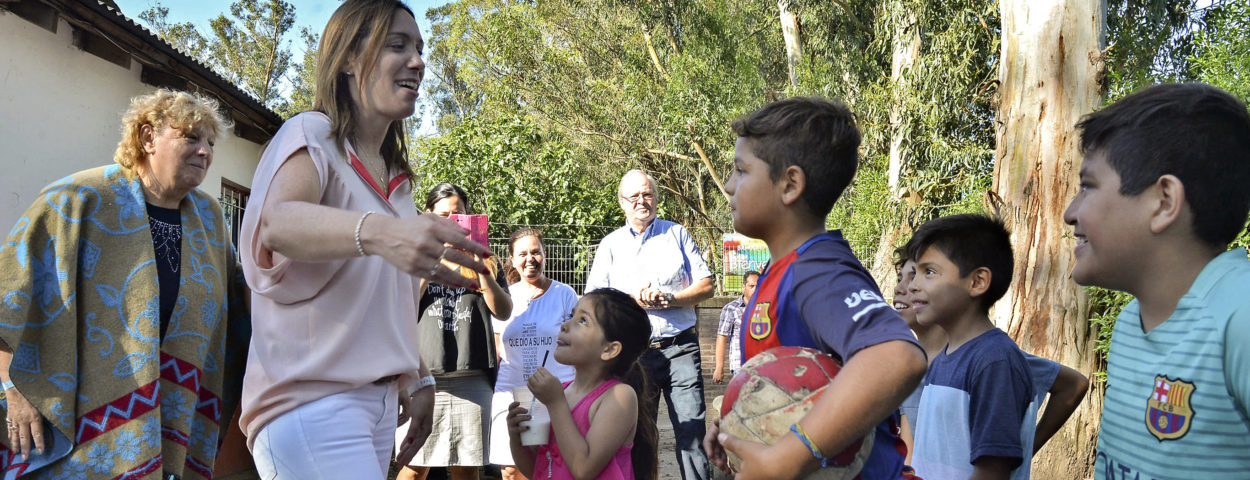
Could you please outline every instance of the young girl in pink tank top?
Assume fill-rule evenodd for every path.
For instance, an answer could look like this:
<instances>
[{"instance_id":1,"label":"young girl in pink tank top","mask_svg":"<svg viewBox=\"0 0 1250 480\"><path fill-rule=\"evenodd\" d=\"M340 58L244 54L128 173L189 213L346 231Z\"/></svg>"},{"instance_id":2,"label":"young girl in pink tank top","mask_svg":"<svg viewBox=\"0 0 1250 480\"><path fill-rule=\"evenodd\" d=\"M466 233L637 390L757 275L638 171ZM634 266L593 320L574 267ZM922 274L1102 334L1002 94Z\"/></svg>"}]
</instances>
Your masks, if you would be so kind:
<instances>
[{"instance_id":1,"label":"young girl in pink tank top","mask_svg":"<svg viewBox=\"0 0 1250 480\"><path fill-rule=\"evenodd\" d=\"M548 444L535 447L521 445L520 433L529 428L521 423L530 419L526 407L514 402L510 405L508 416L510 447L518 469L532 479L656 479L656 426L640 397L646 384L638 359L648 346L651 334L647 314L630 296L613 289L598 289L587 294L575 305L571 318L562 324L554 354L555 360L575 368L574 381L562 384L543 367L528 378L528 387L549 411L551 422Z\"/></svg>"}]
</instances>

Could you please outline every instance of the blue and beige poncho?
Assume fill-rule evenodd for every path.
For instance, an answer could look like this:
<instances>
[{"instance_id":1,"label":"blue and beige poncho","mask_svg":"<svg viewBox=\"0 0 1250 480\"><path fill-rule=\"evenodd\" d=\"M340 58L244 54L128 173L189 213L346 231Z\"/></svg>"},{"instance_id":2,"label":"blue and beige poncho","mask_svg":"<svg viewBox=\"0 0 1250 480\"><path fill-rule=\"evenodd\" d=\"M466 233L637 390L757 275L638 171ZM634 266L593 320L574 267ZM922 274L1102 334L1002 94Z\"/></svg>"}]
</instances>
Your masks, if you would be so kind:
<instances>
[{"instance_id":1,"label":"blue and beige poncho","mask_svg":"<svg viewBox=\"0 0 1250 480\"><path fill-rule=\"evenodd\" d=\"M210 477L224 423L237 403L249 327L244 301L245 285L216 200L198 189L188 194L180 204L182 237L179 295L162 342L160 335L158 284L153 245L141 182L130 170L114 165L79 172L49 185L13 227L0 249L0 336L15 351L9 374L17 389L43 414L50 448L20 463L6 437L0 440L0 470L6 479L20 475L38 478L158 478L164 471L188 479Z\"/></svg>"}]
</instances>

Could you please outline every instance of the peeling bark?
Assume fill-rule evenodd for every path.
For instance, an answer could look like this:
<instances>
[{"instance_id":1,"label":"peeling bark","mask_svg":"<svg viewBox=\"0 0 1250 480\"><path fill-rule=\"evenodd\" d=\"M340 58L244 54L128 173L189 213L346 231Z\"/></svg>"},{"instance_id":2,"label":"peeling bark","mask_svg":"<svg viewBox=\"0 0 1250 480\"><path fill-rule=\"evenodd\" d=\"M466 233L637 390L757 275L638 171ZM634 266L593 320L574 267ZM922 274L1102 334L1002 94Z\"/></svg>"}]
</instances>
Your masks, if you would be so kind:
<instances>
[{"instance_id":1,"label":"peeling bark","mask_svg":"<svg viewBox=\"0 0 1250 480\"><path fill-rule=\"evenodd\" d=\"M785 45L790 87L795 90L798 86L798 67L802 60L799 18L797 12L791 9L792 0L778 0L779 15Z\"/></svg>"},{"instance_id":2,"label":"peeling bark","mask_svg":"<svg viewBox=\"0 0 1250 480\"><path fill-rule=\"evenodd\" d=\"M1080 117L1094 110L1102 101L1098 80L1103 65L1096 60L1104 40L1105 4L1098 0L1001 0L1002 29L997 142L992 192L1002 199L1000 214L1011 231L1016 262L1011 288L990 313L996 325L1008 332L1023 349L1087 373L1096 370L1095 333L1088 321L1088 299L1083 290L1070 279L1073 242L1064 236L1071 230L1062 222L1062 212L1078 190L1079 136L1074 127ZM1103 396L1100 385L1096 385L1063 428L1033 460L1033 478L1085 478L1091 476Z\"/></svg>"},{"instance_id":3,"label":"peeling bark","mask_svg":"<svg viewBox=\"0 0 1250 480\"><path fill-rule=\"evenodd\" d=\"M884 297L893 298L893 291L897 283L897 272L894 267L895 258L893 254L896 242L905 235L911 234L904 224L896 227L887 227L883 232L877 248L873 255L868 271L877 282Z\"/></svg>"},{"instance_id":4,"label":"peeling bark","mask_svg":"<svg viewBox=\"0 0 1250 480\"><path fill-rule=\"evenodd\" d=\"M910 72L919 60L922 43L922 38L916 10L906 9L901 0L893 0L890 5L899 11L901 20L893 28L891 71L892 100L889 112L890 131L889 160L887 175L888 186L892 194L892 200L897 201L902 197L899 186L901 172L906 159L905 147L908 139L907 131L902 128L904 116L903 98L910 86Z\"/></svg>"},{"instance_id":5,"label":"peeling bark","mask_svg":"<svg viewBox=\"0 0 1250 480\"><path fill-rule=\"evenodd\" d=\"M891 93L892 99L888 114L890 137L888 155L887 180L891 195L886 201L901 206L903 193L900 188L902 168L907 158L909 132L903 127L907 112L903 102L904 97L910 89L910 71L919 61L922 43L922 37L916 11L907 9L902 0L891 0L886 6L899 13L900 22L892 26ZM870 262L870 272L877 281L884 293L890 296L896 281L893 252L899 238L911 232L908 226L901 222L893 227L886 226Z\"/></svg>"}]
</instances>

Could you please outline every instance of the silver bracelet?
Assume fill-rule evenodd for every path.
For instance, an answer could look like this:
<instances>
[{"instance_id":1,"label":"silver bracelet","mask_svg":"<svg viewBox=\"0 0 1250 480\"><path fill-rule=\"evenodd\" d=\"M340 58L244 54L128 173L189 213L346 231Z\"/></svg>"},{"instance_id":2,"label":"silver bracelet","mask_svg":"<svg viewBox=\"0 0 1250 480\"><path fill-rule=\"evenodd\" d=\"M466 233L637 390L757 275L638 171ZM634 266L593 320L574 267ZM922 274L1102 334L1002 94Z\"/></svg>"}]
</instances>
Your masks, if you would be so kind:
<instances>
[{"instance_id":1,"label":"silver bracelet","mask_svg":"<svg viewBox=\"0 0 1250 480\"><path fill-rule=\"evenodd\" d=\"M372 211L366 211L360 218L355 228L355 236L354 234L355 244L360 257L366 256L367 255L363 247L360 237L361 229L364 221L367 217L376 212Z\"/></svg>"}]
</instances>

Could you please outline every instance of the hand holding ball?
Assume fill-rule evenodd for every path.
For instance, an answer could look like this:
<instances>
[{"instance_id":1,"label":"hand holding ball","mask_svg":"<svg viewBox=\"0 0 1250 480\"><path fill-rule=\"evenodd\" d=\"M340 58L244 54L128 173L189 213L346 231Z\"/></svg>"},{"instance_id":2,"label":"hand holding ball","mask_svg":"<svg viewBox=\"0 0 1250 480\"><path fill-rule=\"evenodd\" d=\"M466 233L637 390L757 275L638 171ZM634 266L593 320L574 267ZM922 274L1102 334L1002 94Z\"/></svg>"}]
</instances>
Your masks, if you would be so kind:
<instances>
[{"instance_id":1,"label":"hand holding ball","mask_svg":"<svg viewBox=\"0 0 1250 480\"><path fill-rule=\"evenodd\" d=\"M749 360L727 386L722 406L721 431L740 438L771 445L785 435L793 435L790 426L800 420L809 412L840 370L838 363L830 356L813 349L798 347L777 347L758 354ZM813 479L853 479L859 474L872 448L875 429L840 453L826 454L832 466L817 471L806 478ZM730 453L729 462L735 466L740 465L740 459Z\"/></svg>"}]
</instances>

